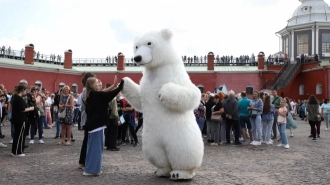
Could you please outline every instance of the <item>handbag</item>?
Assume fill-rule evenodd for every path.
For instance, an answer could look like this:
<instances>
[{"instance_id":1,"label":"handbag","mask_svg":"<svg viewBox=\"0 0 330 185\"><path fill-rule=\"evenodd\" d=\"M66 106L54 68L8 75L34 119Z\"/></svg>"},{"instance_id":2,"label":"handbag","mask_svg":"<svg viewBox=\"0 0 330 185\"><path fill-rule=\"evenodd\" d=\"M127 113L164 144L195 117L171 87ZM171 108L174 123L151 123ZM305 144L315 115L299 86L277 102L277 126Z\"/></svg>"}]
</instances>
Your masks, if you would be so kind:
<instances>
[{"instance_id":1,"label":"handbag","mask_svg":"<svg viewBox=\"0 0 330 185\"><path fill-rule=\"evenodd\" d=\"M319 113L316 117L315 115L315 120L318 121L324 121L324 117L321 117L321 115Z\"/></svg>"},{"instance_id":2,"label":"handbag","mask_svg":"<svg viewBox=\"0 0 330 185\"><path fill-rule=\"evenodd\" d=\"M58 112L58 117L61 118L65 118L66 116L66 108L63 110ZM65 105L67 105L71 95L70 94L67 100Z\"/></svg>"},{"instance_id":3,"label":"handbag","mask_svg":"<svg viewBox=\"0 0 330 185\"><path fill-rule=\"evenodd\" d=\"M256 118L257 116L257 114L252 114L252 110L250 110L250 112L249 117L252 118Z\"/></svg>"},{"instance_id":4,"label":"handbag","mask_svg":"<svg viewBox=\"0 0 330 185\"><path fill-rule=\"evenodd\" d=\"M54 113L58 113L58 106L56 105L53 106L53 111Z\"/></svg>"},{"instance_id":5,"label":"handbag","mask_svg":"<svg viewBox=\"0 0 330 185\"><path fill-rule=\"evenodd\" d=\"M286 117L281 116L278 116L277 121L279 123L283 123L285 118Z\"/></svg>"},{"instance_id":6,"label":"handbag","mask_svg":"<svg viewBox=\"0 0 330 185\"><path fill-rule=\"evenodd\" d=\"M211 117L211 121L214 122L220 122L222 117L220 116L222 115L212 115Z\"/></svg>"}]
</instances>

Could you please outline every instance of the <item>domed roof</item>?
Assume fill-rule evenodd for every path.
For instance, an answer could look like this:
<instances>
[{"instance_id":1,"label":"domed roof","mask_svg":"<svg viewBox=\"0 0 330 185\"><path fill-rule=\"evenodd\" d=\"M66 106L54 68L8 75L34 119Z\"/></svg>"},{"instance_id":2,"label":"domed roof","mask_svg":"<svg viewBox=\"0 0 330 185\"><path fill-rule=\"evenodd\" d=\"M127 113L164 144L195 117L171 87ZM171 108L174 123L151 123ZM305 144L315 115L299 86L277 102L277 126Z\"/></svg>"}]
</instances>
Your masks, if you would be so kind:
<instances>
[{"instance_id":1,"label":"domed roof","mask_svg":"<svg viewBox=\"0 0 330 185\"><path fill-rule=\"evenodd\" d=\"M291 19L289 20L288 21L288 26L291 26L303 24L313 22L330 22L330 8L328 4L323 0L298 0L303 3L298 7L296 9L293 14Z\"/></svg>"}]
</instances>

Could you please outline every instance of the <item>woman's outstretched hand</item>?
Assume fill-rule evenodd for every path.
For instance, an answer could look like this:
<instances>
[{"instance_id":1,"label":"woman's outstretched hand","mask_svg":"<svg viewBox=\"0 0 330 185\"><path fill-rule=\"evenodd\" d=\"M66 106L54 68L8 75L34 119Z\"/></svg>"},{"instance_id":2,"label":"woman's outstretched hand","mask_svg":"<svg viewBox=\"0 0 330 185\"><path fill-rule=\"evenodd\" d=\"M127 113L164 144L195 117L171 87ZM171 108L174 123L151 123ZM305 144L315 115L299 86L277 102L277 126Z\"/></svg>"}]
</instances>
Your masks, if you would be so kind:
<instances>
[{"instance_id":1,"label":"woman's outstretched hand","mask_svg":"<svg viewBox=\"0 0 330 185\"><path fill-rule=\"evenodd\" d=\"M114 83L113 84L115 88L118 84L117 75L115 75L114 79Z\"/></svg>"}]
</instances>

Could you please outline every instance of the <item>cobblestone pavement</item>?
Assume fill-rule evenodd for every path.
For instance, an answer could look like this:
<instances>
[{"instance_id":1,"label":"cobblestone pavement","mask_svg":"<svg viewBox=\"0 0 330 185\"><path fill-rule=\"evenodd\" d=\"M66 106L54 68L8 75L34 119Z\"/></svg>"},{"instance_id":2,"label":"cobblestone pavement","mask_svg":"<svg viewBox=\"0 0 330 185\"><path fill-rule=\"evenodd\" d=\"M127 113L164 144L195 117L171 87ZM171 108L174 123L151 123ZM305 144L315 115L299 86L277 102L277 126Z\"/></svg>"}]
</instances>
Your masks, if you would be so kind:
<instances>
[{"instance_id":1,"label":"cobblestone pavement","mask_svg":"<svg viewBox=\"0 0 330 185\"><path fill-rule=\"evenodd\" d=\"M155 169L143 156L142 150L141 146L135 148L130 145L123 146L119 152L113 152L104 150L103 156L104 160L103 164L102 175L95 177L86 177L82 175L83 171L77 169L78 160L83 136L83 132L79 131L74 126L74 134L77 141L71 146L57 145L58 139L53 139L55 132L55 128L44 130L45 139L44 137L45 144L38 144L36 139L35 144L29 146L25 152L26 156L22 158L15 158L10 155L11 151L10 138L10 122L3 127L3 133L7 136L1 140L8 145L8 148L0 148L0 162L1 166L0 179L0 184L6 185L9 184L45 184L49 185L54 184L143 184L234 184L329 184L330 180L330 131L325 131L324 121L321 127L321 138L315 142L308 138L310 129L309 124L302 121L297 121L298 128L294 132L294 137L289 137L290 150L275 146L279 143L276 140L274 145L251 146L247 143L240 146L228 145L213 146L205 145L205 153L202 166L197 170L196 175L192 181L174 182L166 178L158 178L153 175Z\"/></svg>"}]
</instances>

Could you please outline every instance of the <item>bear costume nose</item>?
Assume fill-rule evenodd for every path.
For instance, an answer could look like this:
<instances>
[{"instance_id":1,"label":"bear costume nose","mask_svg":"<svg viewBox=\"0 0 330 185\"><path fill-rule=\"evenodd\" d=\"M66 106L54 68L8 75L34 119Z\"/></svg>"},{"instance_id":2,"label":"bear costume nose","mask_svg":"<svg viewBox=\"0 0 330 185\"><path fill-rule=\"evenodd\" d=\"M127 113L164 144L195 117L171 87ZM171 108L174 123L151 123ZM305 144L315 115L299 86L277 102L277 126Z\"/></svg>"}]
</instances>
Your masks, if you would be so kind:
<instances>
[{"instance_id":1,"label":"bear costume nose","mask_svg":"<svg viewBox=\"0 0 330 185\"><path fill-rule=\"evenodd\" d=\"M142 58L141 54L140 56L139 54L138 56L134 57L134 61L137 62L141 62Z\"/></svg>"}]
</instances>

